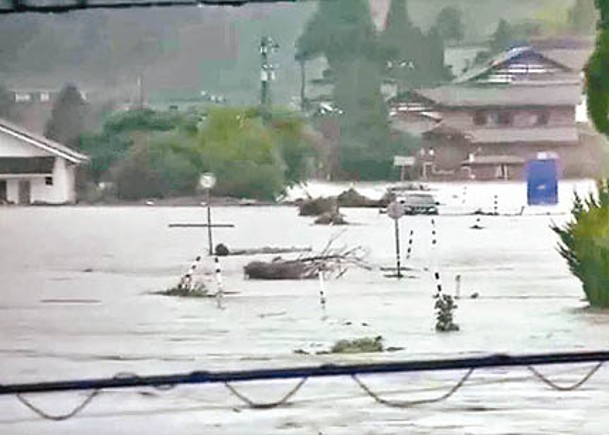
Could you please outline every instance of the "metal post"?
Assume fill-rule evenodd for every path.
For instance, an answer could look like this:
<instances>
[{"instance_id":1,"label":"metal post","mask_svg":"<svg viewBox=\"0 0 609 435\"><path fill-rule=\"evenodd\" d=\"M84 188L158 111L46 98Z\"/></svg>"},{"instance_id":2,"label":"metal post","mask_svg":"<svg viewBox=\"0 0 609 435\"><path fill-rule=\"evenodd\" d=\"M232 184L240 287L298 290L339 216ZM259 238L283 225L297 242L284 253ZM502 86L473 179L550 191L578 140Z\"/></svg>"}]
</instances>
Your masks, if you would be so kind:
<instances>
[{"instance_id":1,"label":"metal post","mask_svg":"<svg viewBox=\"0 0 609 435\"><path fill-rule=\"evenodd\" d=\"M207 203L207 219L208 237L209 255L212 256L213 254L213 242L212 231L211 208L211 198L210 189L206 189Z\"/></svg>"},{"instance_id":2,"label":"metal post","mask_svg":"<svg viewBox=\"0 0 609 435\"><path fill-rule=\"evenodd\" d=\"M396 257L397 279L402 278L401 269L400 241L399 232L399 221L400 220L396 219L394 220L395 224L395 233L396 253Z\"/></svg>"}]
</instances>

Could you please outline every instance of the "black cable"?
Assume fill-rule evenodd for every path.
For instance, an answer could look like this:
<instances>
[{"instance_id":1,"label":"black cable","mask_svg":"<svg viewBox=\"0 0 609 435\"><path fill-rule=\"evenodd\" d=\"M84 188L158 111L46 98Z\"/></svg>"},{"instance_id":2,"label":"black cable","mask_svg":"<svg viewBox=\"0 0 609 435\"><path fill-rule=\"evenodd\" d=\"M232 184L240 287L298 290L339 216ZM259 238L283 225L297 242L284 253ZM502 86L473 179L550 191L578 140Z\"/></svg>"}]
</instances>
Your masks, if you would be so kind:
<instances>
[{"instance_id":1,"label":"black cable","mask_svg":"<svg viewBox=\"0 0 609 435\"><path fill-rule=\"evenodd\" d=\"M95 9L116 9L149 8L180 7L189 6L189 7L204 6L220 6L239 7L248 4L277 3L295 3L304 0L158 0L111 2L95 2L91 3L85 0L78 0L73 3L51 4L40 5L36 4L30 4L23 1L13 1L11 5L13 7L0 8L0 15L6 14L27 13L65 13L78 10Z\"/></svg>"},{"instance_id":2,"label":"black cable","mask_svg":"<svg viewBox=\"0 0 609 435\"><path fill-rule=\"evenodd\" d=\"M439 402L448 399L460 389L467 381L476 369L472 368L465 373L459 381L444 394L438 397L428 399L424 399L409 401L396 401L382 398L379 394L375 392L369 387L356 375L352 375L352 378L361 389L370 397L378 403L389 407L398 408L406 408L419 405Z\"/></svg>"},{"instance_id":3,"label":"black cable","mask_svg":"<svg viewBox=\"0 0 609 435\"><path fill-rule=\"evenodd\" d=\"M70 411L64 414L55 415L48 413L32 403L20 394L15 395L19 402L28 408L33 412L44 419L48 420L57 421L61 421L69 419L75 416L87 407L92 401L96 397L101 393L101 390L95 390L90 392L86 398L78 405Z\"/></svg>"},{"instance_id":4,"label":"black cable","mask_svg":"<svg viewBox=\"0 0 609 435\"><path fill-rule=\"evenodd\" d=\"M285 405L291 397L297 393L302 387L308 379L307 377L303 377L298 384L286 393L283 397L276 401L263 403L254 401L249 398L240 392L233 386L229 382L224 383L225 387L236 397L244 403L249 407L253 409L269 409L274 408Z\"/></svg>"},{"instance_id":5,"label":"black cable","mask_svg":"<svg viewBox=\"0 0 609 435\"><path fill-rule=\"evenodd\" d=\"M536 368L532 366L527 366L528 370L536 376L540 380L544 383L549 386L553 389L559 391L572 391L577 389L582 386L603 366L604 362L599 362L580 380L572 384L567 386L563 386L559 385L552 381L544 375L539 372Z\"/></svg>"}]
</instances>

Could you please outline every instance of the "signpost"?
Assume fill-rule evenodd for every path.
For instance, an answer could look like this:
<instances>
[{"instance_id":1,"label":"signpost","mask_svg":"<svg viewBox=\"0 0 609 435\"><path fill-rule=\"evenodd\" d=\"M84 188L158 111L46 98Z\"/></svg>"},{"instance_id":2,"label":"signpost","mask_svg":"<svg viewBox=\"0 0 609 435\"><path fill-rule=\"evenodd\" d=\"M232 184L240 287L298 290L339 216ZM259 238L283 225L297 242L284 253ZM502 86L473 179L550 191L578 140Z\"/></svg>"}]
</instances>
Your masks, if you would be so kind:
<instances>
[{"instance_id":1,"label":"signpost","mask_svg":"<svg viewBox=\"0 0 609 435\"><path fill-rule=\"evenodd\" d=\"M396 259L396 264L397 272L396 277L399 279L403 277L401 272L400 247L399 224L399 220L404 214L404 209L402 205L397 201L393 201L387 208L387 214L390 218L394 220L395 228Z\"/></svg>"},{"instance_id":2,"label":"signpost","mask_svg":"<svg viewBox=\"0 0 609 435\"><path fill-rule=\"evenodd\" d=\"M207 218L208 237L209 255L212 256L213 254L213 239L212 234L211 211L211 206L210 202L211 198L210 191L215 186L216 182L216 176L212 173L208 172L201 175L199 182L200 187L204 189L206 192Z\"/></svg>"}]
</instances>

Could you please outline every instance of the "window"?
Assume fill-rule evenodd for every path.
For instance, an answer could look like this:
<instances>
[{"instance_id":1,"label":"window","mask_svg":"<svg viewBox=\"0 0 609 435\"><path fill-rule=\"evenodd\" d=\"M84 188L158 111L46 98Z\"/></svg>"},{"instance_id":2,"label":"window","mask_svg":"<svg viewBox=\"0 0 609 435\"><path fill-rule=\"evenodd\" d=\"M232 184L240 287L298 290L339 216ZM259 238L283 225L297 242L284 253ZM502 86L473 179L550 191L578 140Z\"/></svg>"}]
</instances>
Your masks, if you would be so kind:
<instances>
[{"instance_id":1,"label":"window","mask_svg":"<svg viewBox=\"0 0 609 435\"><path fill-rule=\"evenodd\" d=\"M477 111L474 113L473 120L474 124L479 126L486 125L487 123L487 113L484 111Z\"/></svg>"},{"instance_id":2,"label":"window","mask_svg":"<svg viewBox=\"0 0 609 435\"><path fill-rule=\"evenodd\" d=\"M536 125L541 126L546 125L548 124L549 116L548 112L543 111L536 114Z\"/></svg>"},{"instance_id":3,"label":"window","mask_svg":"<svg viewBox=\"0 0 609 435\"><path fill-rule=\"evenodd\" d=\"M509 112L498 112L493 114L493 120L496 125L501 126L508 126L512 125L513 121L513 114Z\"/></svg>"},{"instance_id":4,"label":"window","mask_svg":"<svg viewBox=\"0 0 609 435\"><path fill-rule=\"evenodd\" d=\"M48 176L46 177L45 178L45 185L49 186L53 186L53 178L52 176Z\"/></svg>"}]
</instances>

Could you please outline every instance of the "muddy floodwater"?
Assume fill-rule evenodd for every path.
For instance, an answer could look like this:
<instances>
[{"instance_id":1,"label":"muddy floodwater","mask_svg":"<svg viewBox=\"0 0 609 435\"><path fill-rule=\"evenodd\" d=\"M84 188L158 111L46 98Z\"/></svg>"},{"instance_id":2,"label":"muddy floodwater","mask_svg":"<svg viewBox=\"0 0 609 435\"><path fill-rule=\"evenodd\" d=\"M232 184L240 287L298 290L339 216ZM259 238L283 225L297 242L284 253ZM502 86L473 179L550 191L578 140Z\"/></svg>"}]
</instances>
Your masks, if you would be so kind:
<instances>
[{"instance_id":1,"label":"muddy floodwater","mask_svg":"<svg viewBox=\"0 0 609 435\"><path fill-rule=\"evenodd\" d=\"M203 208L137 207L0 207L0 384L112 376L128 373L146 374L400 360L488 354L606 349L609 339L609 315L587 310L579 282L572 277L556 249L557 240L549 224L565 222L574 188L585 193L592 183L561 183L559 206L520 208L527 201L525 184L433 185L442 213L437 217L438 249L431 250L431 217L405 216L400 222L404 252L410 230L414 230L413 251L408 277L400 281L384 277L379 267L394 264L393 222L375 209L343 209L349 223L336 245L366 247L374 270L350 269L342 279L326 281L327 317L322 316L316 280L265 282L244 279L242 268L252 257L232 257L221 259L225 289L234 293L225 297L225 310L218 310L214 300L172 298L150 294L174 285L196 255L207 252L206 230L168 228L169 223L200 222L205 217ZM442 402L396 410L375 403L349 378L312 379L292 398L289 406L268 410L248 410L221 385L187 386L165 391L144 388L104 391L79 415L62 423L43 420L10 396L0 397L0 434L569 434L609 434L609 369L603 367L580 390L558 393L534 378L525 367L476 371L458 393ZM340 228L313 226L311 218L299 217L295 207L219 207L213 210L214 222L235 224L235 228L214 230L215 241L236 248L307 246L319 251ZM443 395L464 373L366 376L362 379L387 399L415 400ZM433 297L435 286L431 270L438 267L445 291L454 292L456 275L463 277L456 319L462 330L447 335L434 332ZM315 355L340 339L382 335L386 345L404 349L389 354ZM66 412L87 396L83 393L28 395L29 400L50 414ZM240 384L236 387L253 400L270 401L280 397L294 385L294 381ZM592 366L562 366L538 368L558 383L566 385L580 379ZM481 216L482 231L470 229L477 217L463 214L479 209L492 212L496 196L500 216ZM346 186L313 184L307 188L313 194L340 192ZM202 264L202 276L213 289L213 263L207 257ZM381 196L383 185L355 186L368 196ZM300 348L310 355L293 353Z\"/></svg>"}]
</instances>

